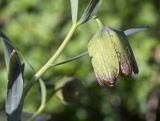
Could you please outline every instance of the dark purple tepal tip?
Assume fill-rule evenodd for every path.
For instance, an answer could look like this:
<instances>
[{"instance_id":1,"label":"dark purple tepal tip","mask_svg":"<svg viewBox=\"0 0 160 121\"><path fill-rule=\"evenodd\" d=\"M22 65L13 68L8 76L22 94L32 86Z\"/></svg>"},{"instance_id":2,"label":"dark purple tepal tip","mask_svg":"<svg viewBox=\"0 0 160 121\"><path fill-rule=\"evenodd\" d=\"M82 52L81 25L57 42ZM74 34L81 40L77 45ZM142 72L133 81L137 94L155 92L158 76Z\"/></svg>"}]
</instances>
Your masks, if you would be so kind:
<instances>
[{"instance_id":1,"label":"dark purple tepal tip","mask_svg":"<svg viewBox=\"0 0 160 121\"><path fill-rule=\"evenodd\" d=\"M105 77L98 77L96 76L98 82L100 86L108 86L112 87L115 83L117 80L117 76L116 75L112 75L110 78L107 74Z\"/></svg>"}]
</instances>

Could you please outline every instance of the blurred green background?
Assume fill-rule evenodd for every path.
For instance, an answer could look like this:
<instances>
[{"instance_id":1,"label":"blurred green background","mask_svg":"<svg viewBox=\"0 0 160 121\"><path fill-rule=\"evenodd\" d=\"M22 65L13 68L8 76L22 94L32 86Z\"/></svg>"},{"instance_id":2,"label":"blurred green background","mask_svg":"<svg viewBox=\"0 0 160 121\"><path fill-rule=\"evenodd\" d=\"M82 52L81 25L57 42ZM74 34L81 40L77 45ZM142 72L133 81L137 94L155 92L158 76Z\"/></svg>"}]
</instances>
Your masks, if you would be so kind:
<instances>
[{"instance_id":1,"label":"blurred green background","mask_svg":"<svg viewBox=\"0 0 160 121\"><path fill-rule=\"evenodd\" d=\"M119 78L115 86L113 87L100 87L97 82L91 65L90 58L86 56L78 60L52 69L45 74L43 78L47 87L47 104L45 108L44 113L51 115L50 121L129 121L160 121L160 42L160 0L103 0L103 3L98 12L97 15L106 25L124 30L129 28L136 27L143 25L149 25L150 29L146 31L139 33L129 37L129 41L133 49L139 68L139 74L129 78ZM37 70L47 61L56 50L62 42L68 31L71 26L70 4L70 0L0 0L0 31L3 31L10 39L19 51L25 56L26 60ZM98 28L94 21L91 21L79 27L72 38L72 40L58 60L61 61L76 55L87 50L87 44ZM24 112L34 113L39 108L41 96L39 85L37 82L33 87L26 98L24 108ZM0 111L5 111L5 103L7 80L2 44L0 44ZM75 77L82 83L84 87L80 88L81 84L75 83L68 88L68 92L70 104L67 104L60 100L60 90L55 96L54 89L68 80L68 77ZM29 81L35 72L26 64L25 69L25 81ZM79 9L79 15L81 15L89 1L90 0L80 0ZM83 92L79 97L72 98L74 92L79 90Z\"/></svg>"}]
</instances>

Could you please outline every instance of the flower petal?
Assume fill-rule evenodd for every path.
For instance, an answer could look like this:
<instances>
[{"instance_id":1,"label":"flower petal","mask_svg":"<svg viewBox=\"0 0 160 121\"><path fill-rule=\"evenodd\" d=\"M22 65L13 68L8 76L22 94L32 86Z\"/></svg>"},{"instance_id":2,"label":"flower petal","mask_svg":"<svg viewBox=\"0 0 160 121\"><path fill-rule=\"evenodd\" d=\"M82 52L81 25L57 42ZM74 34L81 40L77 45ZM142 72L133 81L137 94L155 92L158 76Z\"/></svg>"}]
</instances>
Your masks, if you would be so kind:
<instances>
[{"instance_id":1,"label":"flower petal","mask_svg":"<svg viewBox=\"0 0 160 121\"><path fill-rule=\"evenodd\" d=\"M129 43L126 36L123 31L114 29L113 28L109 28L113 31L110 31L110 34L112 39L114 43L114 47L117 54L117 55L119 62L120 68L120 72L125 75L128 76L132 74L132 72L137 73L138 73L138 68L133 52Z\"/></svg>"},{"instance_id":2,"label":"flower petal","mask_svg":"<svg viewBox=\"0 0 160 121\"><path fill-rule=\"evenodd\" d=\"M108 85L112 86L117 79L119 72L119 65L118 60L115 49L114 48L112 41L109 36L107 29L103 28L104 29L99 30L92 39L89 44L88 47L89 54L92 58L92 63L96 76L97 79L100 85Z\"/></svg>"}]
</instances>

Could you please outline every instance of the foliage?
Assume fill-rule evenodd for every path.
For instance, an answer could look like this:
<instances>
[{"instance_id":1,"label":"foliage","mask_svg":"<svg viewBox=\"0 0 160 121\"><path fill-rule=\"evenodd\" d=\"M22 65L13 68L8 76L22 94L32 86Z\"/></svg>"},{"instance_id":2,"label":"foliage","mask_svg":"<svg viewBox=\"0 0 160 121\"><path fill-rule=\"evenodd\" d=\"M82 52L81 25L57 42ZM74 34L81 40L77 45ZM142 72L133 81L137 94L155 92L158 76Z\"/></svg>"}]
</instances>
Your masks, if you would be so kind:
<instances>
[{"instance_id":1,"label":"foliage","mask_svg":"<svg viewBox=\"0 0 160 121\"><path fill-rule=\"evenodd\" d=\"M97 15L106 25L123 30L133 27L145 24L150 26L150 29L144 32L136 34L133 36L129 37L129 41L133 50L139 69L139 73L138 75L126 78L120 77L114 87L101 87L98 85L88 55L82 58L64 65L55 67L42 76L47 88L47 101L44 112L51 116L51 121L69 120L70 121L116 121L142 121L152 119L152 121L155 115L158 121L160 119L159 115L160 111L160 93L159 89L160 79L159 75L160 69L159 56L160 50L158 52L160 44L159 40L160 36L159 31L160 26L159 23L159 14L160 10L159 5L159 1L153 0L137 1L139 0L130 0L126 1L120 0L103 0L103 3L100 8ZM71 25L72 19L70 13L70 2L63 0L41 1L43 0L2 0L0 3L0 31L4 31L11 40L12 42L25 57L25 62L31 64L36 71L33 71L30 66L26 63L24 77L26 81L30 81L32 76L50 57L57 49L66 35ZM65 50L56 62L60 62L87 50L87 46L89 41L98 28L98 27L92 19L91 21L79 27L72 38L72 40L65 49ZM66 105L57 98L54 91L59 83L63 83L65 79L64 76L73 77L80 79L85 88L85 95L80 98L75 104ZM38 108L41 102L41 96L39 84L37 82L31 89L25 100L23 112L35 112ZM1 45L0 52L1 57L0 62L0 110L5 111L5 99L7 90L7 79L3 51ZM89 0L79 0L79 11L78 16L83 15L85 8L89 2ZM159 105L153 109L153 100L157 100Z\"/></svg>"}]
</instances>

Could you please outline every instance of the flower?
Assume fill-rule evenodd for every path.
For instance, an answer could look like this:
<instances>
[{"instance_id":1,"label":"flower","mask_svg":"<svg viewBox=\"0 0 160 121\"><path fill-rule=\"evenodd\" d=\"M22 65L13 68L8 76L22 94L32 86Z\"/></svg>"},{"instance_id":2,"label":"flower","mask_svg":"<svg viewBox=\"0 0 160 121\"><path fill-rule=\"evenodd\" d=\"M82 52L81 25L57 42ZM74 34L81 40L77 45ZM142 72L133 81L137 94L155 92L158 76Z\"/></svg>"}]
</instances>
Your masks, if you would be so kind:
<instances>
[{"instance_id":1,"label":"flower","mask_svg":"<svg viewBox=\"0 0 160 121\"><path fill-rule=\"evenodd\" d=\"M130 45L124 32L120 30L109 27L104 27L97 31L97 32L93 37L89 43L88 46L88 50L89 54L91 57L91 59L95 74L99 84L103 86L106 85L113 86L119 75L121 74L125 76L129 76L133 73L138 73L138 67L133 53Z\"/></svg>"}]
</instances>

